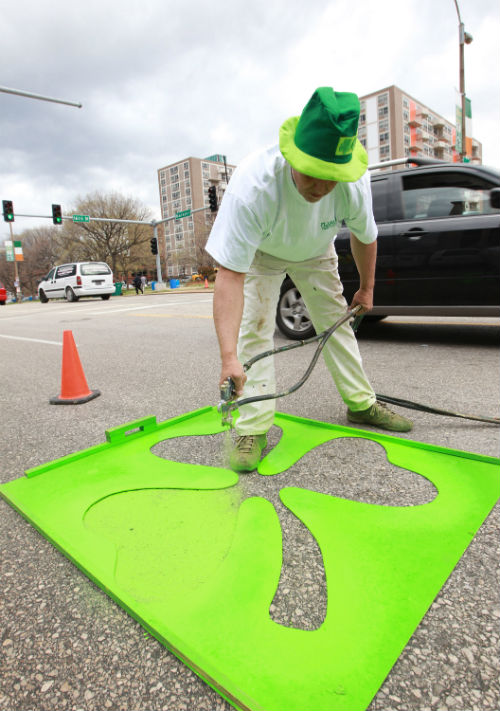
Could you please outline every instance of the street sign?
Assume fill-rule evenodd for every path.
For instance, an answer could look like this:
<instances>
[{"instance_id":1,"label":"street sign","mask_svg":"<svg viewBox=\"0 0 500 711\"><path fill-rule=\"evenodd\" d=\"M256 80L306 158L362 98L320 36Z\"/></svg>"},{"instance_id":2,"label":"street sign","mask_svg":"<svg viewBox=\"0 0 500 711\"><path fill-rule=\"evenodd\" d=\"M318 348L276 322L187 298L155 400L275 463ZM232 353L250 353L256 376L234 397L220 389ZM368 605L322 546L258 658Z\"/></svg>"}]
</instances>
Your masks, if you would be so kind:
<instances>
[{"instance_id":1,"label":"street sign","mask_svg":"<svg viewBox=\"0 0 500 711\"><path fill-rule=\"evenodd\" d=\"M6 257L6 261L10 261L11 262L15 261L13 242L11 240L7 240L4 242Z\"/></svg>"},{"instance_id":2,"label":"street sign","mask_svg":"<svg viewBox=\"0 0 500 711\"><path fill-rule=\"evenodd\" d=\"M24 261L24 259L21 241L14 241L13 244L15 261Z\"/></svg>"},{"instance_id":3,"label":"street sign","mask_svg":"<svg viewBox=\"0 0 500 711\"><path fill-rule=\"evenodd\" d=\"M182 211L176 213L175 218L175 219L179 219L190 216L191 214L191 210L189 209Z\"/></svg>"},{"instance_id":4,"label":"street sign","mask_svg":"<svg viewBox=\"0 0 500 711\"><path fill-rule=\"evenodd\" d=\"M86 215L77 215L73 214L72 217L73 222L77 223L84 222L86 222L85 223L90 221L90 216Z\"/></svg>"}]
</instances>

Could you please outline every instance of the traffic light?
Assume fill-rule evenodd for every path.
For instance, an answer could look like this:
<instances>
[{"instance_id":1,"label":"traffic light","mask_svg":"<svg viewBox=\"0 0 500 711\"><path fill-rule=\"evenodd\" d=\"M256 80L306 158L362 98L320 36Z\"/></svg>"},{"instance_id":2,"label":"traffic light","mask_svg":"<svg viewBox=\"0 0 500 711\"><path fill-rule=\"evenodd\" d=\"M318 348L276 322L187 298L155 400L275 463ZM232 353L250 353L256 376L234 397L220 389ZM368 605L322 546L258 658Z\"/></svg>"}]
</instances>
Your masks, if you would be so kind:
<instances>
[{"instance_id":1,"label":"traffic light","mask_svg":"<svg viewBox=\"0 0 500 711\"><path fill-rule=\"evenodd\" d=\"M52 219L54 224L57 225L61 225L63 221L62 214L61 205L56 204L52 204Z\"/></svg>"},{"instance_id":2,"label":"traffic light","mask_svg":"<svg viewBox=\"0 0 500 711\"><path fill-rule=\"evenodd\" d=\"M208 189L209 204L211 212L216 212L218 208L218 204L216 190L216 186L210 186Z\"/></svg>"},{"instance_id":3,"label":"traffic light","mask_svg":"<svg viewBox=\"0 0 500 711\"><path fill-rule=\"evenodd\" d=\"M3 211L3 215L4 221L9 222L14 222L14 213L13 202L9 200L2 200Z\"/></svg>"},{"instance_id":4,"label":"traffic light","mask_svg":"<svg viewBox=\"0 0 500 711\"><path fill-rule=\"evenodd\" d=\"M151 252L153 255L157 255L158 253L158 244L156 236L150 239L151 248Z\"/></svg>"}]
</instances>

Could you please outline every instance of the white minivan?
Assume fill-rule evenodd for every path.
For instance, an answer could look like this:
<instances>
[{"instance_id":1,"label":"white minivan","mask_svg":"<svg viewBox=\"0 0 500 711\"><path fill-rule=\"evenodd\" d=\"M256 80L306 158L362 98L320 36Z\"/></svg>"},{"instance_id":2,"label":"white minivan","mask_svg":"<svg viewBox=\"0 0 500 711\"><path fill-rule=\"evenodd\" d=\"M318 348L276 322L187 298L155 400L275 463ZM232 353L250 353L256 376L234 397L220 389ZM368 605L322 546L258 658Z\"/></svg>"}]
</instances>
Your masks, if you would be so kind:
<instances>
[{"instance_id":1,"label":"white minivan","mask_svg":"<svg viewBox=\"0 0 500 711\"><path fill-rule=\"evenodd\" d=\"M112 271L105 262L77 262L54 267L38 285L38 294L41 302L46 303L49 299L60 298L65 298L69 301L77 301L82 297L100 297L106 301L115 291Z\"/></svg>"}]
</instances>

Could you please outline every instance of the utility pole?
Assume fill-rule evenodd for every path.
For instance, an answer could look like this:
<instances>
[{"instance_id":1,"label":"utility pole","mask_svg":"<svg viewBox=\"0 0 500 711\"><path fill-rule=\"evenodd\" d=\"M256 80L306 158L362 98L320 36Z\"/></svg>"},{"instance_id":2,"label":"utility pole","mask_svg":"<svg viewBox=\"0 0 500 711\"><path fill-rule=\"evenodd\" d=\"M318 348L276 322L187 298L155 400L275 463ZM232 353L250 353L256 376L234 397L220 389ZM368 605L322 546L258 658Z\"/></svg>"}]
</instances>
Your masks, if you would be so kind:
<instances>
[{"instance_id":1,"label":"utility pole","mask_svg":"<svg viewBox=\"0 0 500 711\"><path fill-rule=\"evenodd\" d=\"M19 276L18 266L16 258L14 254L14 282L16 293L16 300L22 299L22 294ZM9 222L10 236L12 243L14 249L14 238L12 224L13 223Z\"/></svg>"},{"instance_id":2,"label":"utility pole","mask_svg":"<svg viewBox=\"0 0 500 711\"><path fill-rule=\"evenodd\" d=\"M472 35L466 32L461 18L457 0L454 1L459 21L459 75L461 102L461 147L460 154L461 162L463 162L466 157L466 105L465 82L464 57L464 48L465 44L470 44L473 40Z\"/></svg>"}]
</instances>

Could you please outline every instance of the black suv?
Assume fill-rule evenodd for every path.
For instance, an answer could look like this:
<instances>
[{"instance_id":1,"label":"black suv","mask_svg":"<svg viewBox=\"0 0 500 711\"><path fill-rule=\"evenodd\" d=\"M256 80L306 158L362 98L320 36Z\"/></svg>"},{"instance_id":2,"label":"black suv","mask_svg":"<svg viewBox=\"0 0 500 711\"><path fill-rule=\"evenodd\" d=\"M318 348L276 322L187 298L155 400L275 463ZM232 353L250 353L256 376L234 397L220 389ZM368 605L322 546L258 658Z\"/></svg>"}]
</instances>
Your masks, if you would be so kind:
<instances>
[{"instance_id":1,"label":"black suv","mask_svg":"<svg viewBox=\"0 0 500 711\"><path fill-rule=\"evenodd\" d=\"M416 158L398 162L418 165L395 170L381 170L371 173L371 182L374 214L378 229L378 251L374 300L375 306L369 317L373 320L390 315L444 315L495 316L500 314L500 173L480 165L448 163ZM282 284L276 319L279 329L290 339L304 339L315 333L303 302L291 279L287 277ZM359 286L359 279L350 248L349 229L341 228L335 242L344 294L348 303ZM372 169L397 163L375 165Z\"/></svg>"}]
</instances>

